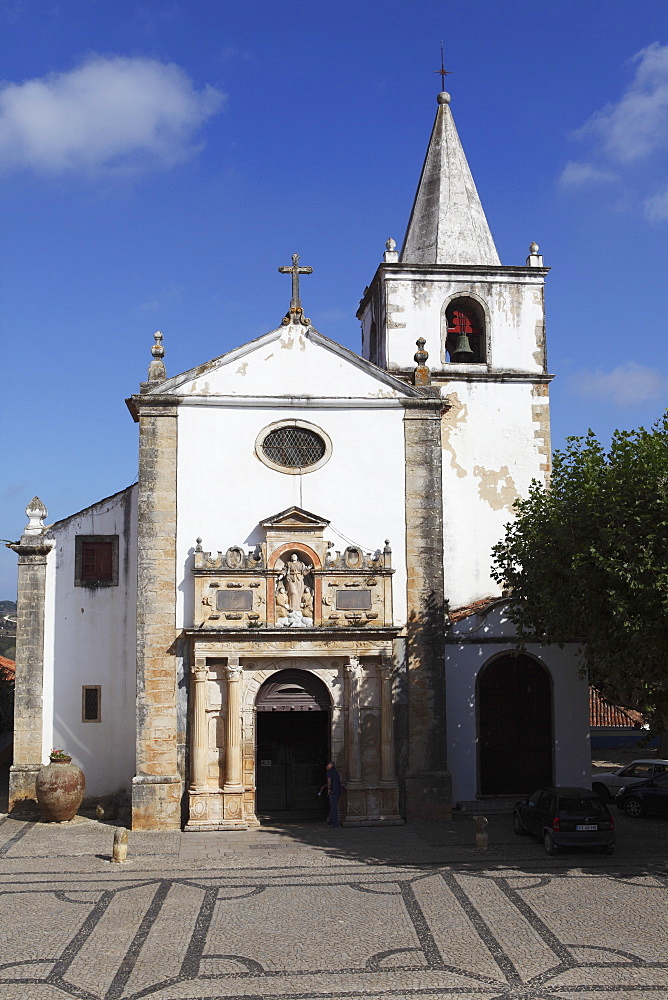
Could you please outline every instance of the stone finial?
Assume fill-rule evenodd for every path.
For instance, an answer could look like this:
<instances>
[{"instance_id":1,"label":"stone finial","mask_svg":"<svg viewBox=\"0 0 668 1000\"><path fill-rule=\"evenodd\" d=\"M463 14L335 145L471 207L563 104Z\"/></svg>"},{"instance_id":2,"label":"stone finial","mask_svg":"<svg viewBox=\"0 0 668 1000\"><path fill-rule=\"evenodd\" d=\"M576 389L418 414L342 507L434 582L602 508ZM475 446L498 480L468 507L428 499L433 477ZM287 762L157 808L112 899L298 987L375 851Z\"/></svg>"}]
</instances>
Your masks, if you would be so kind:
<instances>
[{"instance_id":1,"label":"stone finial","mask_svg":"<svg viewBox=\"0 0 668 1000\"><path fill-rule=\"evenodd\" d=\"M384 254L384 263L397 263L399 255L396 249L396 241L391 237L385 242L386 250Z\"/></svg>"},{"instance_id":2,"label":"stone finial","mask_svg":"<svg viewBox=\"0 0 668 1000\"><path fill-rule=\"evenodd\" d=\"M202 539L201 537L197 537L195 551L198 552L202 552Z\"/></svg>"},{"instance_id":3,"label":"stone finial","mask_svg":"<svg viewBox=\"0 0 668 1000\"><path fill-rule=\"evenodd\" d=\"M543 267L543 256L539 252L540 246L534 241L532 241L529 247L529 255L526 260L526 265L529 267Z\"/></svg>"},{"instance_id":4,"label":"stone finial","mask_svg":"<svg viewBox=\"0 0 668 1000\"><path fill-rule=\"evenodd\" d=\"M26 507L25 512L29 520L28 524L24 530L24 534L29 535L39 535L44 533L44 520L48 513L47 509L43 503L38 497L34 497Z\"/></svg>"},{"instance_id":5,"label":"stone finial","mask_svg":"<svg viewBox=\"0 0 668 1000\"><path fill-rule=\"evenodd\" d=\"M429 354L423 349L426 342L424 338L420 337L416 342L418 349L414 356L417 365L414 375L414 382L415 386L426 386L430 384L431 380L430 375L430 371L426 364Z\"/></svg>"},{"instance_id":6,"label":"stone finial","mask_svg":"<svg viewBox=\"0 0 668 1000\"><path fill-rule=\"evenodd\" d=\"M148 381L157 383L163 381L167 378L165 365L163 360L165 352L162 344L163 340L163 335L161 331L155 331L154 336L155 343L150 350L154 360L150 364L148 370Z\"/></svg>"}]
</instances>

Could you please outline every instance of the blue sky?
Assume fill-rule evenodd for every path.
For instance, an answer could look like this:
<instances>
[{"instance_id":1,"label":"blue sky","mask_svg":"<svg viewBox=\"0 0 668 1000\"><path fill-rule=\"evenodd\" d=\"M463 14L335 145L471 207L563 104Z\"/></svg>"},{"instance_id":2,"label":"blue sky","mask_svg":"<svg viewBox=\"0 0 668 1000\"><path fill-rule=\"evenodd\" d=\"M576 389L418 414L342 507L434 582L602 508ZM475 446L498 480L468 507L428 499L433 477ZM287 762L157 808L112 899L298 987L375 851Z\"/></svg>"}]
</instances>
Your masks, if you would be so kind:
<instances>
[{"instance_id":1,"label":"blue sky","mask_svg":"<svg viewBox=\"0 0 668 1000\"><path fill-rule=\"evenodd\" d=\"M289 280L276 272L296 250L315 273L303 281L303 304L318 330L354 349L360 348L355 310L390 235L401 243L435 112L441 37L456 122L504 265L524 263L529 242L537 240L548 266L547 313L554 446L591 427L606 441L614 428L652 424L667 403L668 370L665 330L668 311L668 5L665 0L509 0L238 2L223 0L1 0L3 59L0 86L0 297L3 457L0 485L0 536L15 539L25 526L25 504L37 493L54 521L128 485L136 478L136 428L123 402L146 376L154 330L164 331L168 375L177 374L277 326L289 302ZM0 598L15 597L15 555L1 548Z\"/></svg>"}]
</instances>

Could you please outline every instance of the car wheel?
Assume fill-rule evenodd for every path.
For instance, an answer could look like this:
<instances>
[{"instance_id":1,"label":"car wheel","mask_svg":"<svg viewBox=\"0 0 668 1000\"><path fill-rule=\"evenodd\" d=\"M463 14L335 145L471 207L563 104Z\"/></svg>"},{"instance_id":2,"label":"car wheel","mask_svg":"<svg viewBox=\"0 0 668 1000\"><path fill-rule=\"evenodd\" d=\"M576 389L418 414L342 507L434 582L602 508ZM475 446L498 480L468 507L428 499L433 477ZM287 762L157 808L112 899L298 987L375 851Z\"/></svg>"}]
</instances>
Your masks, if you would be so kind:
<instances>
[{"instance_id":1,"label":"car wheel","mask_svg":"<svg viewBox=\"0 0 668 1000\"><path fill-rule=\"evenodd\" d=\"M546 831L544 834L544 845L546 853L551 856L557 854L558 848L553 839L550 833Z\"/></svg>"},{"instance_id":2,"label":"car wheel","mask_svg":"<svg viewBox=\"0 0 668 1000\"><path fill-rule=\"evenodd\" d=\"M610 844L611 845L607 845L603 846L601 850L604 855L612 855L614 852L614 845Z\"/></svg>"},{"instance_id":3,"label":"car wheel","mask_svg":"<svg viewBox=\"0 0 668 1000\"><path fill-rule=\"evenodd\" d=\"M594 783L592 786L592 791L596 794L605 802L610 801L612 797L611 793L605 785L600 783Z\"/></svg>"},{"instance_id":4,"label":"car wheel","mask_svg":"<svg viewBox=\"0 0 668 1000\"><path fill-rule=\"evenodd\" d=\"M516 811L513 814L513 829L515 833L519 836L526 836L527 832L523 825L519 815Z\"/></svg>"},{"instance_id":5,"label":"car wheel","mask_svg":"<svg viewBox=\"0 0 668 1000\"><path fill-rule=\"evenodd\" d=\"M637 818L641 816L643 812L643 805L640 799L634 796L629 796L624 803L624 810L627 816L633 818Z\"/></svg>"}]
</instances>

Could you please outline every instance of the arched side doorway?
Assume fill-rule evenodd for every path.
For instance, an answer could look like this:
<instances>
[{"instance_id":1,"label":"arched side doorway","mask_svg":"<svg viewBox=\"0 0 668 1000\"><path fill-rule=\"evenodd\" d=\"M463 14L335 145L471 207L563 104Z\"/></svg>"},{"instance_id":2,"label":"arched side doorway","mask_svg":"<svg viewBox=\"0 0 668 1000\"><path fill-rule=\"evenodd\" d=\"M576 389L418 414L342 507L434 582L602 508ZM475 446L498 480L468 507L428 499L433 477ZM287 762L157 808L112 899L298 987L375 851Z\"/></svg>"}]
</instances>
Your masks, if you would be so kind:
<instances>
[{"instance_id":1,"label":"arched side doorway","mask_svg":"<svg viewBox=\"0 0 668 1000\"><path fill-rule=\"evenodd\" d=\"M481 795L528 794L540 787L553 784L553 765L552 684L548 672L540 662L524 653L499 656L483 667L477 682L479 787Z\"/></svg>"},{"instance_id":2,"label":"arched side doorway","mask_svg":"<svg viewBox=\"0 0 668 1000\"><path fill-rule=\"evenodd\" d=\"M321 679L306 670L288 669L274 674L261 685L256 698L256 809L257 813L303 814L321 815L322 811L316 794L324 781L325 766L329 756L331 703L329 692Z\"/></svg>"}]
</instances>

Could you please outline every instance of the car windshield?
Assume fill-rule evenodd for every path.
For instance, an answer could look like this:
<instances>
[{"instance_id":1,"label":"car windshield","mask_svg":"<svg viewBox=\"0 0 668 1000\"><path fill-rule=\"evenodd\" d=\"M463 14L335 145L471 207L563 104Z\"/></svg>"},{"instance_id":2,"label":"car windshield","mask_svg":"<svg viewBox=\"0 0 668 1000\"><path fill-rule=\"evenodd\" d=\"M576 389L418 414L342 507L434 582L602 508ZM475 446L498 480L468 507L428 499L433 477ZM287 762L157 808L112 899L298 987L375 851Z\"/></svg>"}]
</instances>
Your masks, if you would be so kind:
<instances>
[{"instance_id":1,"label":"car windshield","mask_svg":"<svg viewBox=\"0 0 668 1000\"><path fill-rule=\"evenodd\" d=\"M589 815L606 816L607 812L606 808L602 801L598 798L592 797L583 797L579 798L573 797L559 799L559 812L565 815L576 816Z\"/></svg>"}]
</instances>

